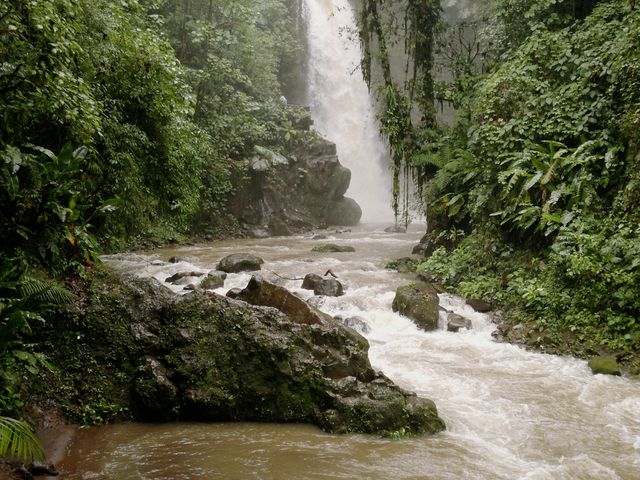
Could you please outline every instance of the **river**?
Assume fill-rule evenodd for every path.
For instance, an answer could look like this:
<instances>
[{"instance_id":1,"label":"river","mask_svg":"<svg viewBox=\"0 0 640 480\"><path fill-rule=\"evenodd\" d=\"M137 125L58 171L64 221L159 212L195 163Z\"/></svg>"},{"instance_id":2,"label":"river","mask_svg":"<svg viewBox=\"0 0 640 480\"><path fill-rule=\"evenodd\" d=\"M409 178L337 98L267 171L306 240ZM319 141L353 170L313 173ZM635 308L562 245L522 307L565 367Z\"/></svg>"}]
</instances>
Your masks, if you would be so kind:
<instances>
[{"instance_id":1,"label":"river","mask_svg":"<svg viewBox=\"0 0 640 480\"><path fill-rule=\"evenodd\" d=\"M628 378L592 375L584 360L528 352L513 345L497 343L490 337L493 327L488 316L474 312L457 297L441 294L441 306L471 318L474 329L453 334L442 330L429 333L418 330L411 321L390 311L395 289L412 277L384 269L386 260L407 255L425 228L414 224L406 235L383 233L384 225L366 224L345 233L330 233L329 241L355 247L356 253L319 254L310 252L316 242L307 236L253 240L235 240L160 250L148 255L123 254L104 258L114 268L144 276L153 276L162 281L174 272L189 270L210 271L221 257L234 252L251 252L264 258L263 272L274 272L283 277L296 278L312 272L322 274L330 267L347 287L344 297L323 299L319 308L333 315L360 315L368 321L371 363L403 387L435 401L448 430L435 436L393 440L361 435L335 436L308 425L224 424L113 425L80 430L60 467L68 479L413 479L640 480L640 382ZM221 292L247 283L250 274L231 274ZM190 261L174 264L154 265L154 260L166 260L175 255L187 256ZM288 280L285 286L309 298L312 292L300 289L301 280Z\"/></svg>"}]
</instances>

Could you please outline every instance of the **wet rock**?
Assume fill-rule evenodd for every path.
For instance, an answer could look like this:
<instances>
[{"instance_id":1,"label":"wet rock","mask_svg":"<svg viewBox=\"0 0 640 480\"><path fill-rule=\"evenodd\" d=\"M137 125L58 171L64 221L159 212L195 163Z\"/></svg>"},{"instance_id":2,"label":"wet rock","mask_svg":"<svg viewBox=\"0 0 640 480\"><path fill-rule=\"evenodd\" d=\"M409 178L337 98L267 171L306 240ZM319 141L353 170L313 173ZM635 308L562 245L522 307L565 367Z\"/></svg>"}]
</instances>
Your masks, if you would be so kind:
<instances>
[{"instance_id":1,"label":"wet rock","mask_svg":"<svg viewBox=\"0 0 640 480\"><path fill-rule=\"evenodd\" d=\"M355 248L347 245L343 246L329 243L330 244L323 244L315 245L312 249L313 252L330 253L355 252Z\"/></svg>"},{"instance_id":2,"label":"wet rock","mask_svg":"<svg viewBox=\"0 0 640 480\"><path fill-rule=\"evenodd\" d=\"M346 318L341 315L334 316L335 320L339 322L345 326L353 329L361 334L366 334L370 332L370 328L367 322L363 317L357 316L353 316Z\"/></svg>"},{"instance_id":3,"label":"wet rock","mask_svg":"<svg viewBox=\"0 0 640 480\"><path fill-rule=\"evenodd\" d=\"M324 278L316 274L307 274L304 278L301 289L313 290L315 295L333 296L334 297L341 296L344 294L343 285L338 280L331 278Z\"/></svg>"},{"instance_id":4,"label":"wet rock","mask_svg":"<svg viewBox=\"0 0 640 480\"><path fill-rule=\"evenodd\" d=\"M322 234L317 234L312 237L312 240L324 240L328 238L326 235Z\"/></svg>"},{"instance_id":5,"label":"wet rock","mask_svg":"<svg viewBox=\"0 0 640 480\"><path fill-rule=\"evenodd\" d=\"M187 262L189 261L188 257L182 256L173 256L169 259L169 263L174 263Z\"/></svg>"},{"instance_id":6,"label":"wet rock","mask_svg":"<svg viewBox=\"0 0 640 480\"><path fill-rule=\"evenodd\" d=\"M419 263L419 259L410 257L404 257L388 262L385 266L385 268L398 271L400 273L416 272L416 268Z\"/></svg>"},{"instance_id":7,"label":"wet rock","mask_svg":"<svg viewBox=\"0 0 640 480\"><path fill-rule=\"evenodd\" d=\"M231 288L226 294L227 297L233 299L241 299L240 297L242 293L242 289L240 288Z\"/></svg>"},{"instance_id":8,"label":"wet rock","mask_svg":"<svg viewBox=\"0 0 640 480\"><path fill-rule=\"evenodd\" d=\"M204 272L188 271L190 272L180 272L173 275L172 275L165 280L168 283L174 283L174 284L180 280L186 277L200 277L205 275Z\"/></svg>"},{"instance_id":9,"label":"wet rock","mask_svg":"<svg viewBox=\"0 0 640 480\"><path fill-rule=\"evenodd\" d=\"M236 273L244 271L255 271L260 270L264 260L254 255L246 253L242 253L238 254L234 254L224 257L219 263L217 267L218 270L228 273Z\"/></svg>"},{"instance_id":10,"label":"wet rock","mask_svg":"<svg viewBox=\"0 0 640 480\"><path fill-rule=\"evenodd\" d=\"M225 272L216 272L213 274L209 273L207 277L203 279L199 285L200 289L211 290L223 287L225 282L226 274Z\"/></svg>"},{"instance_id":11,"label":"wet rock","mask_svg":"<svg viewBox=\"0 0 640 480\"><path fill-rule=\"evenodd\" d=\"M182 296L176 295L151 280L125 276L106 280L95 274L91 281L90 294L82 306L83 323L89 326L93 335L87 337L87 354L94 368L101 371L101 387L110 402L115 402L136 420L247 421L313 423L331 432L357 432L388 435L401 431L411 434L434 433L445 428L432 402L420 399L398 387L371 367L368 356L368 343L364 337L314 309L281 287L254 278L240 296L246 300L271 306L254 305L201 290ZM157 325L160 346L139 344L132 336L128 325L142 323L149 332ZM106 349L110 353L108 359L92 354ZM115 370L126 374L119 376L107 374Z\"/></svg>"},{"instance_id":12,"label":"wet rock","mask_svg":"<svg viewBox=\"0 0 640 480\"><path fill-rule=\"evenodd\" d=\"M197 289L197 285L193 283L190 283L185 286L184 286L183 290L188 291L193 291Z\"/></svg>"},{"instance_id":13,"label":"wet rock","mask_svg":"<svg viewBox=\"0 0 640 480\"><path fill-rule=\"evenodd\" d=\"M286 289L254 276L240 293L238 298L251 304L272 307L277 309L288 315L291 320L298 323L307 324L321 324L326 315L312 308L307 302L291 293Z\"/></svg>"},{"instance_id":14,"label":"wet rock","mask_svg":"<svg viewBox=\"0 0 640 480\"><path fill-rule=\"evenodd\" d=\"M447 331L452 332L457 332L461 329L472 329L473 325L471 320L459 315L448 311L447 318Z\"/></svg>"},{"instance_id":15,"label":"wet rock","mask_svg":"<svg viewBox=\"0 0 640 480\"><path fill-rule=\"evenodd\" d=\"M481 313L485 313L489 312L493 309L492 305L480 299L470 298L472 299L466 299L466 304L472 307L476 311Z\"/></svg>"},{"instance_id":16,"label":"wet rock","mask_svg":"<svg viewBox=\"0 0 640 480\"><path fill-rule=\"evenodd\" d=\"M223 281L227 279L227 273L219 270L210 270L207 274L208 276L212 276L221 278Z\"/></svg>"},{"instance_id":17,"label":"wet rock","mask_svg":"<svg viewBox=\"0 0 640 480\"><path fill-rule=\"evenodd\" d=\"M362 216L362 210L355 200L347 197L344 197L339 200L334 200L328 204L326 216L327 222L331 225L351 226L358 224Z\"/></svg>"},{"instance_id":18,"label":"wet rock","mask_svg":"<svg viewBox=\"0 0 640 480\"><path fill-rule=\"evenodd\" d=\"M402 226L398 225L394 225L394 226L385 227L384 232L389 233L406 233L406 228Z\"/></svg>"},{"instance_id":19,"label":"wet rock","mask_svg":"<svg viewBox=\"0 0 640 480\"><path fill-rule=\"evenodd\" d=\"M54 464L50 462L35 462L30 464L28 468L29 473L34 476L58 476L59 474Z\"/></svg>"},{"instance_id":20,"label":"wet rock","mask_svg":"<svg viewBox=\"0 0 640 480\"><path fill-rule=\"evenodd\" d=\"M168 417L173 406L175 406L178 396L178 389L169 378L169 374L166 368L157 358L147 357L139 368L134 388L134 394L142 407L141 414L144 418L148 415L151 420L156 415Z\"/></svg>"},{"instance_id":21,"label":"wet rock","mask_svg":"<svg viewBox=\"0 0 640 480\"><path fill-rule=\"evenodd\" d=\"M615 359L611 357L600 356L589 358L588 364L590 368L594 374L600 374L613 375L617 376L621 375L620 367Z\"/></svg>"},{"instance_id":22,"label":"wet rock","mask_svg":"<svg viewBox=\"0 0 640 480\"><path fill-rule=\"evenodd\" d=\"M413 320L416 325L421 328L428 331L434 330L438 328L439 313L439 301L436 290L430 284L422 283L416 283L404 286L398 288L392 306L393 311L401 314Z\"/></svg>"},{"instance_id":23,"label":"wet rock","mask_svg":"<svg viewBox=\"0 0 640 480\"><path fill-rule=\"evenodd\" d=\"M432 254L435 249L433 246L426 244L422 243L418 243L420 244L415 245L412 250L411 254L418 255L424 257L428 257Z\"/></svg>"}]
</instances>

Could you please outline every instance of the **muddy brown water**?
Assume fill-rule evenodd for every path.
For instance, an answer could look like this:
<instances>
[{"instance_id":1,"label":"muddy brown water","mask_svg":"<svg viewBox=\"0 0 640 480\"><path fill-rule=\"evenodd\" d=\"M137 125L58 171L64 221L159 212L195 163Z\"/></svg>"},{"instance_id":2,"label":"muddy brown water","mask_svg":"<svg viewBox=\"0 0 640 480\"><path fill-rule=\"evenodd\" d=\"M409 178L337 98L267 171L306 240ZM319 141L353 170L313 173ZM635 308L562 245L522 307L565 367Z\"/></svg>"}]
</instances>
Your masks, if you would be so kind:
<instances>
[{"instance_id":1,"label":"muddy brown water","mask_svg":"<svg viewBox=\"0 0 640 480\"><path fill-rule=\"evenodd\" d=\"M78 433L59 466L65 479L400 479L640 480L640 382L627 378L592 375L584 361L529 352L512 345L496 343L491 337L492 325L488 316L471 311L458 297L441 295L441 305L473 320L473 329L459 333L419 331L409 320L390 311L395 289L411 277L383 269L386 260L408 255L425 227L413 226L407 234L382 233L382 226L369 224L320 242L302 237L231 241L138 254L115 255L104 260L115 268L162 281L176 271L211 270L222 256L237 252L250 252L265 258L264 272L274 272L283 277L298 278L310 272L322 274L330 267L347 287L345 297L318 299L321 309L333 315L360 315L368 321L371 363L402 386L434 400L449 429L435 436L393 440L361 435L331 436L310 425L234 424L124 424L85 429ZM355 253L312 254L312 245L328 241L357 248ZM247 284L250 274L233 274L219 292ZM288 280L283 285L310 298L311 292L300 290L301 280ZM153 265L175 255L187 256L188 263Z\"/></svg>"}]
</instances>

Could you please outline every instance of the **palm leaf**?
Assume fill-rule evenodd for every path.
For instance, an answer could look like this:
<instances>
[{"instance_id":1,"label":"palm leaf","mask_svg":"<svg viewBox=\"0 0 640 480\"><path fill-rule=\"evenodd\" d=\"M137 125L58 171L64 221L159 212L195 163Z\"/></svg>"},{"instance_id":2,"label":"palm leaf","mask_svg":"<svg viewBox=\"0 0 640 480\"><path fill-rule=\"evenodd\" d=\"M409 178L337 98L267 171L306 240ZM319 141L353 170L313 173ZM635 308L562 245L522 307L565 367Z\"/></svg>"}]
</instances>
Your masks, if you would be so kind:
<instances>
[{"instance_id":1,"label":"palm leaf","mask_svg":"<svg viewBox=\"0 0 640 480\"><path fill-rule=\"evenodd\" d=\"M44 450L41 443L30 426L26 422L7 417L0 417L0 459L5 460L14 460L29 463L40 460L44 460L45 456Z\"/></svg>"}]
</instances>

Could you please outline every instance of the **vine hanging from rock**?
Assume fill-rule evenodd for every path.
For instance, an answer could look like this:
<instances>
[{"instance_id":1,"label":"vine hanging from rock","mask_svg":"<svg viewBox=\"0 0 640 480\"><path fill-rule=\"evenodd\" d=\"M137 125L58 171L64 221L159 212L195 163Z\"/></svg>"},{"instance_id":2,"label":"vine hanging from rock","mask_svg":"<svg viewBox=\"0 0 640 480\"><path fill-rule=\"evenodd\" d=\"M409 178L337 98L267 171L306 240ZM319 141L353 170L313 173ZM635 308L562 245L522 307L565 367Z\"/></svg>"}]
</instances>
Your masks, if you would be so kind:
<instances>
[{"instance_id":1,"label":"vine hanging from rock","mask_svg":"<svg viewBox=\"0 0 640 480\"><path fill-rule=\"evenodd\" d=\"M393 208L397 223L399 215L406 225L409 220L409 190L410 176L413 170L410 160L418 147L416 136L417 127L434 129L436 123L434 101L434 84L432 74L434 36L439 23L441 8L439 0L363 0L360 14L359 31L362 47L362 73L369 88L375 85L376 94L381 103L380 124L381 133L389 140L393 164ZM397 42L398 38L404 39L404 51L407 56L404 81L400 83L394 81L392 70L389 46ZM374 68L381 70L381 83L374 82L372 72ZM402 29L396 21L398 10L403 11ZM401 176L404 184L401 190Z\"/></svg>"}]
</instances>

